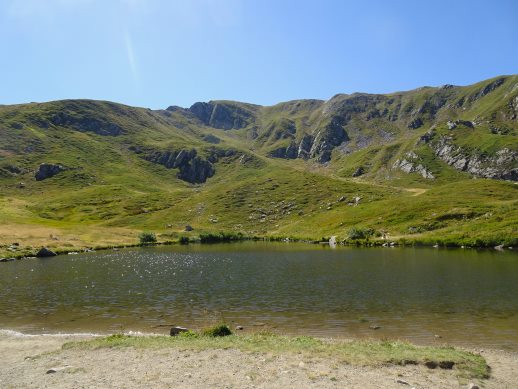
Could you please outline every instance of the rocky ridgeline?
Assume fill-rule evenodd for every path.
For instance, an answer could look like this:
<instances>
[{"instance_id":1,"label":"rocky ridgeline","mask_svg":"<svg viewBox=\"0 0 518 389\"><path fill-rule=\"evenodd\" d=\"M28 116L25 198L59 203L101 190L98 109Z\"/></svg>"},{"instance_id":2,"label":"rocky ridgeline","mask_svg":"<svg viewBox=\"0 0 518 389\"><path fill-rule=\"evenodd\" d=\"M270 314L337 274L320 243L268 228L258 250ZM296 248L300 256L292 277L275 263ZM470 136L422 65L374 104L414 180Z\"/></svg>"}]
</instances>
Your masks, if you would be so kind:
<instances>
[{"instance_id":1,"label":"rocky ridgeline","mask_svg":"<svg viewBox=\"0 0 518 389\"><path fill-rule=\"evenodd\" d=\"M196 117L206 125L216 128L226 130L243 128L250 124L254 119L254 112L250 109L244 108L235 104L222 102L197 102L190 107L189 111Z\"/></svg>"}]
</instances>

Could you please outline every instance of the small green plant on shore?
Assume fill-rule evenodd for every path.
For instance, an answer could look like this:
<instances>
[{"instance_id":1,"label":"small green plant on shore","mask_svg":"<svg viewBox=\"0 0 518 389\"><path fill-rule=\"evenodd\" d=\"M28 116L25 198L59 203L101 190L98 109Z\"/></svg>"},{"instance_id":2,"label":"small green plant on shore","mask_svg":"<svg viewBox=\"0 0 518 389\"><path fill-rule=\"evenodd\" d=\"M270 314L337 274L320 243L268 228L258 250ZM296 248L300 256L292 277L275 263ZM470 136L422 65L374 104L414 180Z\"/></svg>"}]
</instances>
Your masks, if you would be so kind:
<instances>
[{"instance_id":1,"label":"small green plant on shore","mask_svg":"<svg viewBox=\"0 0 518 389\"><path fill-rule=\"evenodd\" d=\"M184 338L197 338L201 335L193 331L189 330L188 331L182 332L179 333L178 336Z\"/></svg>"},{"instance_id":2,"label":"small green plant on shore","mask_svg":"<svg viewBox=\"0 0 518 389\"><path fill-rule=\"evenodd\" d=\"M185 236L181 236L179 239L179 244L186 245L190 243L189 238Z\"/></svg>"},{"instance_id":3,"label":"small green plant on shore","mask_svg":"<svg viewBox=\"0 0 518 389\"><path fill-rule=\"evenodd\" d=\"M232 332L229 327L225 324L220 324L215 326L207 328L202 331L203 336L220 337L232 335Z\"/></svg>"},{"instance_id":4,"label":"small green plant on shore","mask_svg":"<svg viewBox=\"0 0 518 389\"><path fill-rule=\"evenodd\" d=\"M157 239L155 233L151 232L141 232L143 233L139 234L139 238L140 244L144 245L156 243L157 241Z\"/></svg>"},{"instance_id":5,"label":"small green plant on shore","mask_svg":"<svg viewBox=\"0 0 518 389\"><path fill-rule=\"evenodd\" d=\"M224 232L217 233L203 233L199 236L201 243L207 243L226 242L244 240L245 238L242 233Z\"/></svg>"},{"instance_id":6,"label":"small green plant on shore","mask_svg":"<svg viewBox=\"0 0 518 389\"><path fill-rule=\"evenodd\" d=\"M369 228L364 228L352 227L348 232L348 239L355 240L364 239L368 239L369 237L373 236L375 232L373 229Z\"/></svg>"}]
</instances>

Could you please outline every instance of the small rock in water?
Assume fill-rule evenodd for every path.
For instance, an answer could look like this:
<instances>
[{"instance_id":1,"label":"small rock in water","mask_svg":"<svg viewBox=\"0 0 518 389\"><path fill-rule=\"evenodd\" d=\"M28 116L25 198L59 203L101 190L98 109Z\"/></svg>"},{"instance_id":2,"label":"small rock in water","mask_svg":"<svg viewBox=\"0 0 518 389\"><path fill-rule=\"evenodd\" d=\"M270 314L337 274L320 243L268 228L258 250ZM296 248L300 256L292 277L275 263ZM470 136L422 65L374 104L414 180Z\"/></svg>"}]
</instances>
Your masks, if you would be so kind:
<instances>
[{"instance_id":1,"label":"small rock in water","mask_svg":"<svg viewBox=\"0 0 518 389\"><path fill-rule=\"evenodd\" d=\"M182 332L187 332L188 330L187 328L178 326L174 326L176 327L172 327L170 331L170 336L175 336L181 333Z\"/></svg>"},{"instance_id":2,"label":"small rock in water","mask_svg":"<svg viewBox=\"0 0 518 389\"><path fill-rule=\"evenodd\" d=\"M442 336L441 336L437 334L433 336L437 339L442 338Z\"/></svg>"},{"instance_id":3,"label":"small rock in water","mask_svg":"<svg viewBox=\"0 0 518 389\"><path fill-rule=\"evenodd\" d=\"M236 330L242 330L245 328L242 326L238 325L237 327L236 325Z\"/></svg>"},{"instance_id":4,"label":"small rock in water","mask_svg":"<svg viewBox=\"0 0 518 389\"><path fill-rule=\"evenodd\" d=\"M377 325L372 325L368 328L374 329L372 330L377 330L381 328L381 326Z\"/></svg>"}]
</instances>

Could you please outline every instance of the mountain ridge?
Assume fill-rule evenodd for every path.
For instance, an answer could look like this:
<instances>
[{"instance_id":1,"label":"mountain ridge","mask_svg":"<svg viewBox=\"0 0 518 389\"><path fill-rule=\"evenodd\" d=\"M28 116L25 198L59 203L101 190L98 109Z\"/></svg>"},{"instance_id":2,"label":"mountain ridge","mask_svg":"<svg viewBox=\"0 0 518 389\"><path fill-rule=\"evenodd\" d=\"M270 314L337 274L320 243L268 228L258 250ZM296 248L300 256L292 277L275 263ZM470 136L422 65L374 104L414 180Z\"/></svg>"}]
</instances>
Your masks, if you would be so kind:
<instances>
[{"instance_id":1,"label":"mountain ridge","mask_svg":"<svg viewBox=\"0 0 518 389\"><path fill-rule=\"evenodd\" d=\"M247 235L286 235L312 238L334 234L345 239L351 227L360 227L415 241L429 242L444 236L452 242L473 242L479 239L479 245L516 241L516 185L518 174L518 75L496 77L468 86L443 85L387 94L338 94L326 101L314 99L293 100L268 106L222 100L195 103L189 108L170 106L165 109L153 110L105 101L82 99L0 106L0 214L6 227L4 240L28 240L24 233L18 239L12 228L67 231L80 242L92 242L90 231L108 231L105 243L132 240L136 230L149 229L160 231L164 239L182 234L182 225L196 225L195 231L237 231ZM72 233L76 230L84 230L81 238ZM164 230L164 225L173 225L173 231ZM36 242L45 242L44 235L40 235ZM454 198L462 192L466 199Z\"/></svg>"}]
</instances>

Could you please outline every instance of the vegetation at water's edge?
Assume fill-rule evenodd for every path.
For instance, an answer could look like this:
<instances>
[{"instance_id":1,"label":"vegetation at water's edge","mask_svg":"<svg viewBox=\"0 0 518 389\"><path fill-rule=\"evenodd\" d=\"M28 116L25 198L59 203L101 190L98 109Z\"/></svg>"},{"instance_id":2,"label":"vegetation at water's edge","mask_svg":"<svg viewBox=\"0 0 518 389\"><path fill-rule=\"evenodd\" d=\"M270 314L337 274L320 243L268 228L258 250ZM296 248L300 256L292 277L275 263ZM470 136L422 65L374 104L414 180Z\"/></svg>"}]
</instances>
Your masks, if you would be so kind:
<instances>
[{"instance_id":1,"label":"vegetation at water's edge","mask_svg":"<svg viewBox=\"0 0 518 389\"><path fill-rule=\"evenodd\" d=\"M243 351L277 353L294 353L309 354L314 357L331 358L353 365L370 366L420 364L432 366L449 366L453 361L453 368L458 375L467 378L489 378L490 369L483 357L473 353L456 349L452 347L418 346L406 342L396 341L368 341L364 340L352 341L328 340L304 336L300 337L283 336L266 333L239 335L232 335L221 337L202 333L187 332L175 337L161 336L131 336L119 334L85 341L70 342L63 345L63 349L78 349L93 350L101 348L122 347L149 348L154 349L172 347L197 350L212 349L237 349Z\"/></svg>"}]
</instances>

